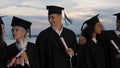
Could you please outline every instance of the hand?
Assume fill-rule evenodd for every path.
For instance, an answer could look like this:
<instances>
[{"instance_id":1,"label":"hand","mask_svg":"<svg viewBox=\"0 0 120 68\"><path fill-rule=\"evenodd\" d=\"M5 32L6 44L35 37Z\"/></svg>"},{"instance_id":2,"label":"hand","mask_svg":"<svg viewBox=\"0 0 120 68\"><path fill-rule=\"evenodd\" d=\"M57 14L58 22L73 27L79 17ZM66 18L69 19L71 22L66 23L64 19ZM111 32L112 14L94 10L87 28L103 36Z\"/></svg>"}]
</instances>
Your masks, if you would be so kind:
<instances>
[{"instance_id":1,"label":"hand","mask_svg":"<svg viewBox=\"0 0 120 68\"><path fill-rule=\"evenodd\" d=\"M83 36L82 35L79 39L79 44L80 44L84 45L86 42L86 38Z\"/></svg>"},{"instance_id":2,"label":"hand","mask_svg":"<svg viewBox=\"0 0 120 68\"><path fill-rule=\"evenodd\" d=\"M21 56L24 60L28 60L28 56L27 56L26 52L23 52L21 55Z\"/></svg>"},{"instance_id":3,"label":"hand","mask_svg":"<svg viewBox=\"0 0 120 68\"><path fill-rule=\"evenodd\" d=\"M10 67L14 65L16 60L16 57L13 57L9 62L7 66Z\"/></svg>"},{"instance_id":4,"label":"hand","mask_svg":"<svg viewBox=\"0 0 120 68\"><path fill-rule=\"evenodd\" d=\"M74 54L74 51L70 48L68 48L67 50L66 48L66 52L71 58Z\"/></svg>"},{"instance_id":5,"label":"hand","mask_svg":"<svg viewBox=\"0 0 120 68\"><path fill-rule=\"evenodd\" d=\"M120 55L119 53L116 57L119 59L120 59Z\"/></svg>"},{"instance_id":6,"label":"hand","mask_svg":"<svg viewBox=\"0 0 120 68\"><path fill-rule=\"evenodd\" d=\"M22 57L18 57L20 58L17 58L15 64L18 65L22 65L24 63L24 59Z\"/></svg>"}]
</instances>

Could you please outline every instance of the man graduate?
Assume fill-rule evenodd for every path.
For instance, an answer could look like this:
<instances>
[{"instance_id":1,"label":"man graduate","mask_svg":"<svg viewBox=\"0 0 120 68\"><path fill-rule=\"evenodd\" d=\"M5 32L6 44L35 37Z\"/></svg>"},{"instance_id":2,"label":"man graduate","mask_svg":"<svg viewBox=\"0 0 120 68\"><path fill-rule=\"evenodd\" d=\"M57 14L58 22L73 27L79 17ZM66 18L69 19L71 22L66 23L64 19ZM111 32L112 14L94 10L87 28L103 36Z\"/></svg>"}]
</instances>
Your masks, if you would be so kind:
<instances>
[{"instance_id":1,"label":"man graduate","mask_svg":"<svg viewBox=\"0 0 120 68\"><path fill-rule=\"evenodd\" d=\"M111 63L112 67L113 68L120 68L120 53L117 51L120 50L120 13L116 13L116 14L113 15L116 16L117 16L116 25L116 30L112 30L103 32L103 37L105 38L104 45L105 43L108 47L110 51L108 53L110 57L109 56L110 60ZM113 40L115 44L116 44L119 49L117 50L113 44L112 45L111 40ZM103 39L103 38L102 37L102 39Z\"/></svg>"},{"instance_id":2,"label":"man graduate","mask_svg":"<svg viewBox=\"0 0 120 68\"><path fill-rule=\"evenodd\" d=\"M48 20L51 26L46 29L40 33L38 37L37 36L36 45L38 45L40 54L40 61L42 66L40 67L43 68L70 68L70 63L69 58L70 60L70 55L73 56L74 56L76 50L77 40L76 42L76 37L73 31L64 27L63 28L62 21L62 10L64 10L64 8L56 6L46 6L46 7L48 11ZM65 49L65 48L60 38L62 37L65 41L65 42L67 45L68 49ZM68 18L67 19L68 21Z\"/></svg>"}]
</instances>

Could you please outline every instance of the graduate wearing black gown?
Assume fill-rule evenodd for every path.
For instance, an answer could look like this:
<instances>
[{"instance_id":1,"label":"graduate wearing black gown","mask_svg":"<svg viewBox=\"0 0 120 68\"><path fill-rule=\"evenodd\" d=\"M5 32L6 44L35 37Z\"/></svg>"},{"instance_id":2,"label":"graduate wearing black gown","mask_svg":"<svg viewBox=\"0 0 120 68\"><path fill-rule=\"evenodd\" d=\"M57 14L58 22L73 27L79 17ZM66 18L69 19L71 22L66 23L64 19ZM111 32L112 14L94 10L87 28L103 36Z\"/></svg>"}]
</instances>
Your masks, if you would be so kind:
<instances>
[{"instance_id":1,"label":"graduate wearing black gown","mask_svg":"<svg viewBox=\"0 0 120 68\"><path fill-rule=\"evenodd\" d=\"M105 65L106 67L105 55L104 50L100 41L99 42L99 37L101 33L102 29L102 27L99 21L98 16L97 14L96 16L95 16L88 20L84 22L84 23L81 29L82 31L82 35L86 37L87 41L86 44L82 45L79 45L78 48L78 57L77 55L78 59L77 64L77 68L106 68ZM83 29L84 24L87 24L87 26Z\"/></svg>"},{"instance_id":2,"label":"graduate wearing black gown","mask_svg":"<svg viewBox=\"0 0 120 68\"><path fill-rule=\"evenodd\" d=\"M38 49L35 44L34 44L30 42L29 43L28 41L27 45L26 49L27 48L25 52L26 52L29 60L29 65L27 64L26 62L24 66L18 65L10 67L9 68L40 68L39 64L40 66L39 60L40 62L38 55ZM14 44L9 45L9 54L10 58L11 58L16 55L20 52L16 45L16 43L12 43ZM28 66L30 65L30 67Z\"/></svg>"},{"instance_id":3,"label":"graduate wearing black gown","mask_svg":"<svg viewBox=\"0 0 120 68\"><path fill-rule=\"evenodd\" d=\"M120 48L120 13L114 14L115 16L117 16L117 21L116 21L117 29L115 30L104 31L101 38L102 39L103 44L108 45L104 47L106 51L106 53L108 58L107 58L109 62L109 67L112 67L112 68L120 68L120 54L110 41L113 40L116 44L118 46L118 48ZM106 47L106 48L105 47ZM117 57L118 56L118 57Z\"/></svg>"},{"instance_id":4,"label":"graduate wearing black gown","mask_svg":"<svg viewBox=\"0 0 120 68\"><path fill-rule=\"evenodd\" d=\"M4 24L1 18L3 17L0 17L0 68L6 68L7 66L7 45L3 39L4 31Z\"/></svg>"},{"instance_id":5,"label":"graduate wearing black gown","mask_svg":"<svg viewBox=\"0 0 120 68\"><path fill-rule=\"evenodd\" d=\"M74 54L75 54L77 42L76 39L76 37L73 31L62 26L61 22L60 21L55 23L58 24L57 26L60 26L61 30L59 31L58 31L56 26L55 26L53 27L54 24L52 22L51 27L49 27L40 33L38 37L37 36L36 45L38 45L40 54L41 66L42 64L41 68L70 68L70 60L69 62L70 57L69 56L66 52L67 51L64 46L61 40L59 39L62 37L63 37L69 49L68 50L70 51L70 55L72 51L73 52L74 52ZM54 18L54 16L58 15L58 17L61 16L61 12L63 9L63 8L55 6L47 6L47 8L49 11L49 21L51 24L51 18ZM73 54L73 53L72 52L72 56Z\"/></svg>"},{"instance_id":6,"label":"graduate wearing black gown","mask_svg":"<svg viewBox=\"0 0 120 68\"><path fill-rule=\"evenodd\" d=\"M33 43L29 42L26 40L25 39L27 32L29 32L29 36L31 36L30 34L30 30L31 22L29 22L14 16L11 24L12 28L12 32L13 36L16 41L16 42L11 44L10 46L9 44L8 51L8 67L11 68L40 68L40 64L38 47ZM18 57L14 57L19 53L20 53L21 49L22 51L23 49L27 49ZM14 62L12 61L14 58L15 60Z\"/></svg>"},{"instance_id":7,"label":"graduate wearing black gown","mask_svg":"<svg viewBox=\"0 0 120 68\"><path fill-rule=\"evenodd\" d=\"M110 49L109 49L109 53L108 54L111 56L109 58L110 58L110 61L111 63L110 64L111 64L112 68L120 68L120 58L117 57L117 55L119 55L119 53L116 48L113 46L113 44L110 42L110 40L113 40L117 46L120 47L120 37L118 37L118 35L117 35L117 31L113 31L112 29L111 31L106 31L106 35L108 35L109 36L109 38L107 38L107 42L105 42L107 45L109 45L109 47ZM106 37L107 37L107 36Z\"/></svg>"},{"instance_id":8,"label":"graduate wearing black gown","mask_svg":"<svg viewBox=\"0 0 120 68\"><path fill-rule=\"evenodd\" d=\"M1 41L0 44L0 68L6 68L7 66L7 44L2 40L0 40Z\"/></svg>"}]
</instances>

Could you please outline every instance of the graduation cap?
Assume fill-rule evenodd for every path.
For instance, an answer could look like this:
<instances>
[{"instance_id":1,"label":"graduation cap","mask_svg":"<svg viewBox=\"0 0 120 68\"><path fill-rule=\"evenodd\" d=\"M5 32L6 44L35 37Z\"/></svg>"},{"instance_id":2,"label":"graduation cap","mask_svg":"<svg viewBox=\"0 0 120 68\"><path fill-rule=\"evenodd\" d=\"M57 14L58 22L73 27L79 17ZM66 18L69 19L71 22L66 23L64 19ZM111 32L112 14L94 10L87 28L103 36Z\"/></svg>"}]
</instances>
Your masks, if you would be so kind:
<instances>
[{"instance_id":1,"label":"graduation cap","mask_svg":"<svg viewBox=\"0 0 120 68\"><path fill-rule=\"evenodd\" d=\"M112 15L117 16L117 20L120 20L120 13L117 13Z\"/></svg>"},{"instance_id":2,"label":"graduation cap","mask_svg":"<svg viewBox=\"0 0 120 68\"><path fill-rule=\"evenodd\" d=\"M32 23L28 21L21 19L17 17L13 16L12 22L11 25L12 27L17 26L23 27L28 33L29 30L29 37L31 37L31 28L30 28Z\"/></svg>"},{"instance_id":3,"label":"graduation cap","mask_svg":"<svg viewBox=\"0 0 120 68\"><path fill-rule=\"evenodd\" d=\"M4 16L0 16L0 24L4 24L3 19L2 21L2 17L6 17Z\"/></svg>"},{"instance_id":4,"label":"graduation cap","mask_svg":"<svg viewBox=\"0 0 120 68\"><path fill-rule=\"evenodd\" d=\"M96 24L96 23L100 21L99 20L98 18L99 14L96 15L88 20L84 22L81 28L81 32L82 31L85 24L87 24L87 26L92 26Z\"/></svg>"},{"instance_id":5,"label":"graduation cap","mask_svg":"<svg viewBox=\"0 0 120 68\"><path fill-rule=\"evenodd\" d=\"M51 14L62 14L62 10L64 10L64 8L63 7L55 6L46 6L46 7L48 11L49 16Z\"/></svg>"},{"instance_id":6,"label":"graduation cap","mask_svg":"<svg viewBox=\"0 0 120 68\"><path fill-rule=\"evenodd\" d=\"M50 5L48 6L46 6L46 8L48 11L48 15L53 14L60 14L61 15L62 14L62 10L64 10L64 8L62 7ZM69 21L72 25L72 20L69 19L65 13L64 14L65 18L64 19L67 26L67 21Z\"/></svg>"}]
</instances>

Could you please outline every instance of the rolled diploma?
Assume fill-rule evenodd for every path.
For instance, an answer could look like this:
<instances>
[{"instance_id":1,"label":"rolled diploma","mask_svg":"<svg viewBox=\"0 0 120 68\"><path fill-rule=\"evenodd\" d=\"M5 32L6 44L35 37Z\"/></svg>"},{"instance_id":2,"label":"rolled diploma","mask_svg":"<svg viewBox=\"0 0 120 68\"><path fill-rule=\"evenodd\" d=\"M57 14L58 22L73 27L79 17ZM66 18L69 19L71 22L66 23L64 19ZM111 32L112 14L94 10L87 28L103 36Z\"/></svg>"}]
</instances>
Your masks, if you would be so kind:
<instances>
[{"instance_id":1,"label":"rolled diploma","mask_svg":"<svg viewBox=\"0 0 120 68\"><path fill-rule=\"evenodd\" d=\"M26 49L27 48L23 48L16 56L17 57L19 57ZM23 64L20 65L24 66L24 62Z\"/></svg>"},{"instance_id":2,"label":"rolled diploma","mask_svg":"<svg viewBox=\"0 0 120 68\"><path fill-rule=\"evenodd\" d=\"M63 37L60 38L66 50L67 48L68 50L68 47Z\"/></svg>"},{"instance_id":3,"label":"rolled diploma","mask_svg":"<svg viewBox=\"0 0 120 68\"><path fill-rule=\"evenodd\" d=\"M11 62L15 62L16 58L20 56L26 49L27 48L25 48L21 50L16 56L12 58ZM11 65L9 64L6 66L9 67ZM21 65L24 66L24 64Z\"/></svg>"},{"instance_id":4,"label":"rolled diploma","mask_svg":"<svg viewBox=\"0 0 120 68\"><path fill-rule=\"evenodd\" d=\"M120 51L118 47L112 39L111 42L112 43L119 53L120 53Z\"/></svg>"},{"instance_id":5,"label":"rolled diploma","mask_svg":"<svg viewBox=\"0 0 120 68\"><path fill-rule=\"evenodd\" d=\"M21 50L16 56L17 57L18 57L27 49L25 48Z\"/></svg>"},{"instance_id":6,"label":"rolled diploma","mask_svg":"<svg viewBox=\"0 0 120 68\"><path fill-rule=\"evenodd\" d=\"M66 50L67 48L68 50L68 47L63 37L60 38ZM71 54L70 57L72 58Z\"/></svg>"}]
</instances>

